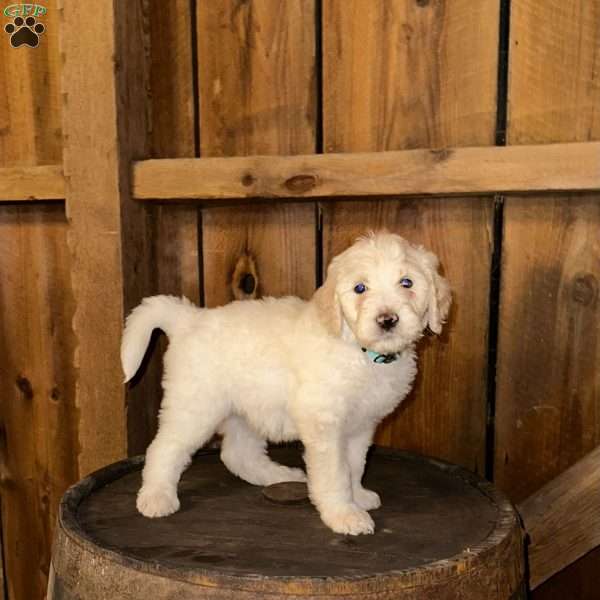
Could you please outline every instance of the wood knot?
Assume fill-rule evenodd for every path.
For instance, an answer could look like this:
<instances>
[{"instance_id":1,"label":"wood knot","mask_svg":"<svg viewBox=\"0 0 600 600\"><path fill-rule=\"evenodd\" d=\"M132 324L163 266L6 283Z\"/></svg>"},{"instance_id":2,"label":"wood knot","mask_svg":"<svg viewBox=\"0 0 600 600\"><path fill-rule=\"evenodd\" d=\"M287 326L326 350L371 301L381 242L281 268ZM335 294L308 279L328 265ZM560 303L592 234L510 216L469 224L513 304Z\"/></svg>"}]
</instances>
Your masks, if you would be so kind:
<instances>
[{"instance_id":1,"label":"wood knot","mask_svg":"<svg viewBox=\"0 0 600 600\"><path fill-rule=\"evenodd\" d=\"M244 253L238 260L235 266L231 282L231 287L233 295L236 300L242 300L253 299L257 297L258 289L258 276L256 264L254 259L249 253Z\"/></svg>"},{"instance_id":2,"label":"wood knot","mask_svg":"<svg viewBox=\"0 0 600 600\"><path fill-rule=\"evenodd\" d=\"M284 182L284 186L290 191L294 193L304 193L311 190L317 186L318 180L316 176L311 174L299 174L289 178Z\"/></svg>"},{"instance_id":3,"label":"wood knot","mask_svg":"<svg viewBox=\"0 0 600 600\"><path fill-rule=\"evenodd\" d=\"M438 149L431 149L430 154L435 162L441 162L445 161L449 159L453 152L451 149L443 148Z\"/></svg>"},{"instance_id":4,"label":"wood knot","mask_svg":"<svg viewBox=\"0 0 600 600\"><path fill-rule=\"evenodd\" d=\"M27 400L32 400L34 395L33 389L30 381L26 377L22 376L18 376L16 380L16 385L19 390Z\"/></svg>"},{"instance_id":5,"label":"wood knot","mask_svg":"<svg viewBox=\"0 0 600 600\"><path fill-rule=\"evenodd\" d=\"M245 173L241 179L241 183L244 187L248 187L252 185L256 182L256 178L250 173Z\"/></svg>"},{"instance_id":6,"label":"wood knot","mask_svg":"<svg viewBox=\"0 0 600 600\"><path fill-rule=\"evenodd\" d=\"M240 288L245 294L249 295L253 294L256 287L256 281L254 275L251 273L246 273L241 276L240 283Z\"/></svg>"},{"instance_id":7,"label":"wood knot","mask_svg":"<svg viewBox=\"0 0 600 600\"><path fill-rule=\"evenodd\" d=\"M417 6L421 7L425 7L429 4L430 0L416 0L416 2Z\"/></svg>"},{"instance_id":8,"label":"wood knot","mask_svg":"<svg viewBox=\"0 0 600 600\"><path fill-rule=\"evenodd\" d=\"M598 283L595 277L591 274L587 273L588 274L579 274L575 276L572 286L572 297L574 301L585 306L591 305L596 299L598 291Z\"/></svg>"}]
</instances>

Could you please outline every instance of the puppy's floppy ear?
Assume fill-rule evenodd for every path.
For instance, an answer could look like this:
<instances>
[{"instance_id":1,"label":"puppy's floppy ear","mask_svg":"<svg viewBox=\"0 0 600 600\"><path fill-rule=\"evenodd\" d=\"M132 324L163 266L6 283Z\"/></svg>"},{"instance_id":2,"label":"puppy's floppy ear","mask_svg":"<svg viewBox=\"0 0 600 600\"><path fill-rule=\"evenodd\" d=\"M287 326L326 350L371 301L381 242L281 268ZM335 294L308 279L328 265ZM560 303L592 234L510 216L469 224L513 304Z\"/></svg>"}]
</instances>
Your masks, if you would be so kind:
<instances>
[{"instance_id":1,"label":"puppy's floppy ear","mask_svg":"<svg viewBox=\"0 0 600 600\"><path fill-rule=\"evenodd\" d=\"M341 307L336 290L337 275L335 266L332 261L329 267L326 280L321 287L317 289L310 301L316 306L321 321L330 333L335 336L340 336L342 327L342 314Z\"/></svg>"},{"instance_id":2,"label":"puppy's floppy ear","mask_svg":"<svg viewBox=\"0 0 600 600\"><path fill-rule=\"evenodd\" d=\"M424 317L423 327L428 327L434 334L440 334L444 323L447 317L452 300L450 287L448 281L438 273L439 262L436 255L421 248L419 248L429 281L429 290L428 307Z\"/></svg>"}]
</instances>

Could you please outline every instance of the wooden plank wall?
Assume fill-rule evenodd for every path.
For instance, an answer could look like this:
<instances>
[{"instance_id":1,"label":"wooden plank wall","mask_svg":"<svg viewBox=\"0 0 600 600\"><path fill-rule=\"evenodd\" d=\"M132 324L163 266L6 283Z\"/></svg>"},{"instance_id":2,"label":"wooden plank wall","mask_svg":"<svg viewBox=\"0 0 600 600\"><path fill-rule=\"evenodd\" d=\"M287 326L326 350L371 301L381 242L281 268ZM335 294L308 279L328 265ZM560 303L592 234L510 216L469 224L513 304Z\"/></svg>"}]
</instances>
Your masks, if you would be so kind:
<instances>
[{"instance_id":1,"label":"wooden plank wall","mask_svg":"<svg viewBox=\"0 0 600 600\"><path fill-rule=\"evenodd\" d=\"M128 415L145 402L154 389L149 378L144 378L138 386L123 386L120 359L120 337L125 314L151 292L148 210L131 200L129 179L131 159L147 153L146 93L148 76L145 57L147 42L141 1L134 0L126 5L112 0L97 6L92 20L86 17L86 7L75 0L63 0L60 5L63 127L64 132L63 163L67 215L69 220L68 244L71 254L71 274L76 303L73 326L77 342L74 365L77 374L76 401L79 412L78 434L80 441L78 460L80 476L126 456L128 448ZM90 41L82 46L82 38Z\"/></svg>"},{"instance_id":2,"label":"wooden plank wall","mask_svg":"<svg viewBox=\"0 0 600 600\"><path fill-rule=\"evenodd\" d=\"M191 0L172 0L168 18L160 18L165 4L159 0L150 0L148 17L151 29L150 113L151 123L149 158L188 158L196 156L196 134L194 52L193 46L194 14ZM184 295L196 302L200 300L200 284L198 244L198 208L181 205L176 207L156 207L154 252L156 268L156 288L163 294Z\"/></svg>"},{"instance_id":3,"label":"wooden plank wall","mask_svg":"<svg viewBox=\"0 0 600 600\"><path fill-rule=\"evenodd\" d=\"M384 0L325 0L323 17L324 51L323 131L325 152L349 152L471 145L493 145L495 132L499 4L493 0L440 2L388 2ZM440 339L427 340L421 345L420 373L415 389L400 409L379 429L379 443L415 450L456 462L480 473L484 471L488 305L492 235L492 199L441 199L328 203L324 205L323 242L325 263L368 229L388 228L436 251L453 286L454 302L449 325Z\"/></svg>"},{"instance_id":4,"label":"wooden plank wall","mask_svg":"<svg viewBox=\"0 0 600 600\"><path fill-rule=\"evenodd\" d=\"M2 510L2 536L8 597L12 600L37 600L45 597L51 542L59 499L66 487L77 479L77 413L74 397L75 375L73 368L74 338L71 328L74 306L70 275L70 259L66 244L67 224L63 205L0 205L0 495ZM0 47L0 166L57 164L62 161L61 107L58 41L59 25L55 2L47 2L48 12L41 20L47 27L38 49L11 48L3 32Z\"/></svg>"},{"instance_id":5,"label":"wooden plank wall","mask_svg":"<svg viewBox=\"0 0 600 600\"><path fill-rule=\"evenodd\" d=\"M200 156L227 156L257 154L303 154L316 152L317 95L316 79L315 0L262 0L249 2L200 0L197 5L200 124ZM259 295L295 294L307 298L314 292L316 281L316 227L314 204L286 204L212 209L203 211L202 227L204 295L206 306L221 305L233 299L232 274L249 257L256 267ZM247 270L242 268L237 271L243 276Z\"/></svg>"},{"instance_id":6,"label":"wooden plank wall","mask_svg":"<svg viewBox=\"0 0 600 600\"><path fill-rule=\"evenodd\" d=\"M546 197L510 198L506 200L503 235L496 424L496 483L515 501L521 501L600 444L600 302L597 295L600 278L600 195L578 195ZM508 135L508 144L592 141L600 138L600 2L584 0L554 0L542 3L531 0L514 0L511 9ZM590 599L598 597L599 550L592 552L536 590L534 600L574 598Z\"/></svg>"},{"instance_id":7,"label":"wooden plank wall","mask_svg":"<svg viewBox=\"0 0 600 600\"><path fill-rule=\"evenodd\" d=\"M148 158L194 158L196 151L196 116L194 94L195 73L193 43L194 21L193 3L189 0L172 0L165 19L164 3L159 0L149 0L145 5L150 30L149 49L149 92L146 103L149 123L148 140ZM199 211L196 207L180 205L172 207L148 206L151 261L153 265L151 287L156 293L184 296L195 302L200 302ZM148 358L135 382L147 380L154 393L146 394L130 405L128 421L129 455L142 454L156 433L160 397L160 381L162 370L162 356L166 348L166 337L155 333Z\"/></svg>"},{"instance_id":8,"label":"wooden plank wall","mask_svg":"<svg viewBox=\"0 0 600 600\"><path fill-rule=\"evenodd\" d=\"M430 247L440 255L456 296L449 326L440 339L425 340L421 352L421 373L415 390L403 408L380 429L378 441L442 457L483 473L486 456L486 401L490 270L493 245L502 244L501 298L496 405L495 481L518 502L600 443L598 297L600 258L598 195L511 198L505 201L503 239L493 239L493 198L359 201L342 200L320 207L313 202L198 209L191 206L156 206L148 209L152 289L159 293L184 294L211 307L231 300L240 284L234 277L256 269L258 289L250 295L313 294L322 266L366 229L384 226ZM493 0L245 0L173 0L166 15L163 1L143 0L149 36L148 158L344 152L493 144L496 127L499 3ZM78 477L79 419L75 399L73 314L75 309L64 205L0 205L0 494L6 579L10 600L44 598L56 504L65 487ZM600 0L511 0L508 144L600 140ZM50 0L43 42L35 51L0 43L0 166L58 164L62 157L57 8ZM137 395L129 407L128 442L130 454L143 451L155 432L162 341L145 374L147 395ZM593 552L535 592L535 600L598 597L594 577L600 565L600 552Z\"/></svg>"}]
</instances>

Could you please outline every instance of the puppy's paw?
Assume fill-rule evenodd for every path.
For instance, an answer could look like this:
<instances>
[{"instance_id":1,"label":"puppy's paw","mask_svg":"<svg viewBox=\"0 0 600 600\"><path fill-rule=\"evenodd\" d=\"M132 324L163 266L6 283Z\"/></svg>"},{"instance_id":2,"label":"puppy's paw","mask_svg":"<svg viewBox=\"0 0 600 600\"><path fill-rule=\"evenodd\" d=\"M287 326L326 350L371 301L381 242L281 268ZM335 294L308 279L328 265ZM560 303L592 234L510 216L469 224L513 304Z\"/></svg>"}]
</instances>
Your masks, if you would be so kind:
<instances>
[{"instance_id":1,"label":"puppy's paw","mask_svg":"<svg viewBox=\"0 0 600 600\"><path fill-rule=\"evenodd\" d=\"M175 512L179 509L180 505L176 492L163 488L150 488L142 487L138 493L136 505L139 512L143 515L150 518L161 517L167 516Z\"/></svg>"},{"instance_id":2,"label":"puppy's paw","mask_svg":"<svg viewBox=\"0 0 600 600\"><path fill-rule=\"evenodd\" d=\"M361 508L368 511L378 509L381 505L381 501L379 495L375 492L361 487L354 490L354 500L357 505Z\"/></svg>"},{"instance_id":3,"label":"puppy's paw","mask_svg":"<svg viewBox=\"0 0 600 600\"><path fill-rule=\"evenodd\" d=\"M335 532L348 535L373 534L375 529L374 522L368 513L354 504L343 504L338 506L321 511L321 517L324 523Z\"/></svg>"}]
</instances>

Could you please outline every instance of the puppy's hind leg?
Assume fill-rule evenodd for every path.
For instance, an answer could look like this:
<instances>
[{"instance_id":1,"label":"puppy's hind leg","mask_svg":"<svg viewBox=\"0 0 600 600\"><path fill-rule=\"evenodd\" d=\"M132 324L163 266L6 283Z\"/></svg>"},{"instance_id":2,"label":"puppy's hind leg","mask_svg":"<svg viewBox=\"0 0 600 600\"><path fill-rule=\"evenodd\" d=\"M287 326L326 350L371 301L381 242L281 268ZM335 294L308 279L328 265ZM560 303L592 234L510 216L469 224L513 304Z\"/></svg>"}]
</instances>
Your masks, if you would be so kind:
<instances>
[{"instance_id":1,"label":"puppy's hind leg","mask_svg":"<svg viewBox=\"0 0 600 600\"><path fill-rule=\"evenodd\" d=\"M148 517L162 517L176 512L180 505L177 495L177 486L182 472L189 464L192 455L210 439L225 416L225 411L201 411L185 409L180 404L175 406L167 401L163 403L168 407L161 410L159 431L146 453L146 460L142 475L143 484L137 496L137 507L140 513Z\"/></svg>"},{"instance_id":2,"label":"puppy's hind leg","mask_svg":"<svg viewBox=\"0 0 600 600\"><path fill-rule=\"evenodd\" d=\"M262 439L240 416L230 416L220 428L224 436L221 449L221 457L223 462L231 472L248 482L255 485L267 486L276 483L288 481L306 481L306 474L300 469L287 467L272 461L266 452L266 440Z\"/></svg>"}]
</instances>

